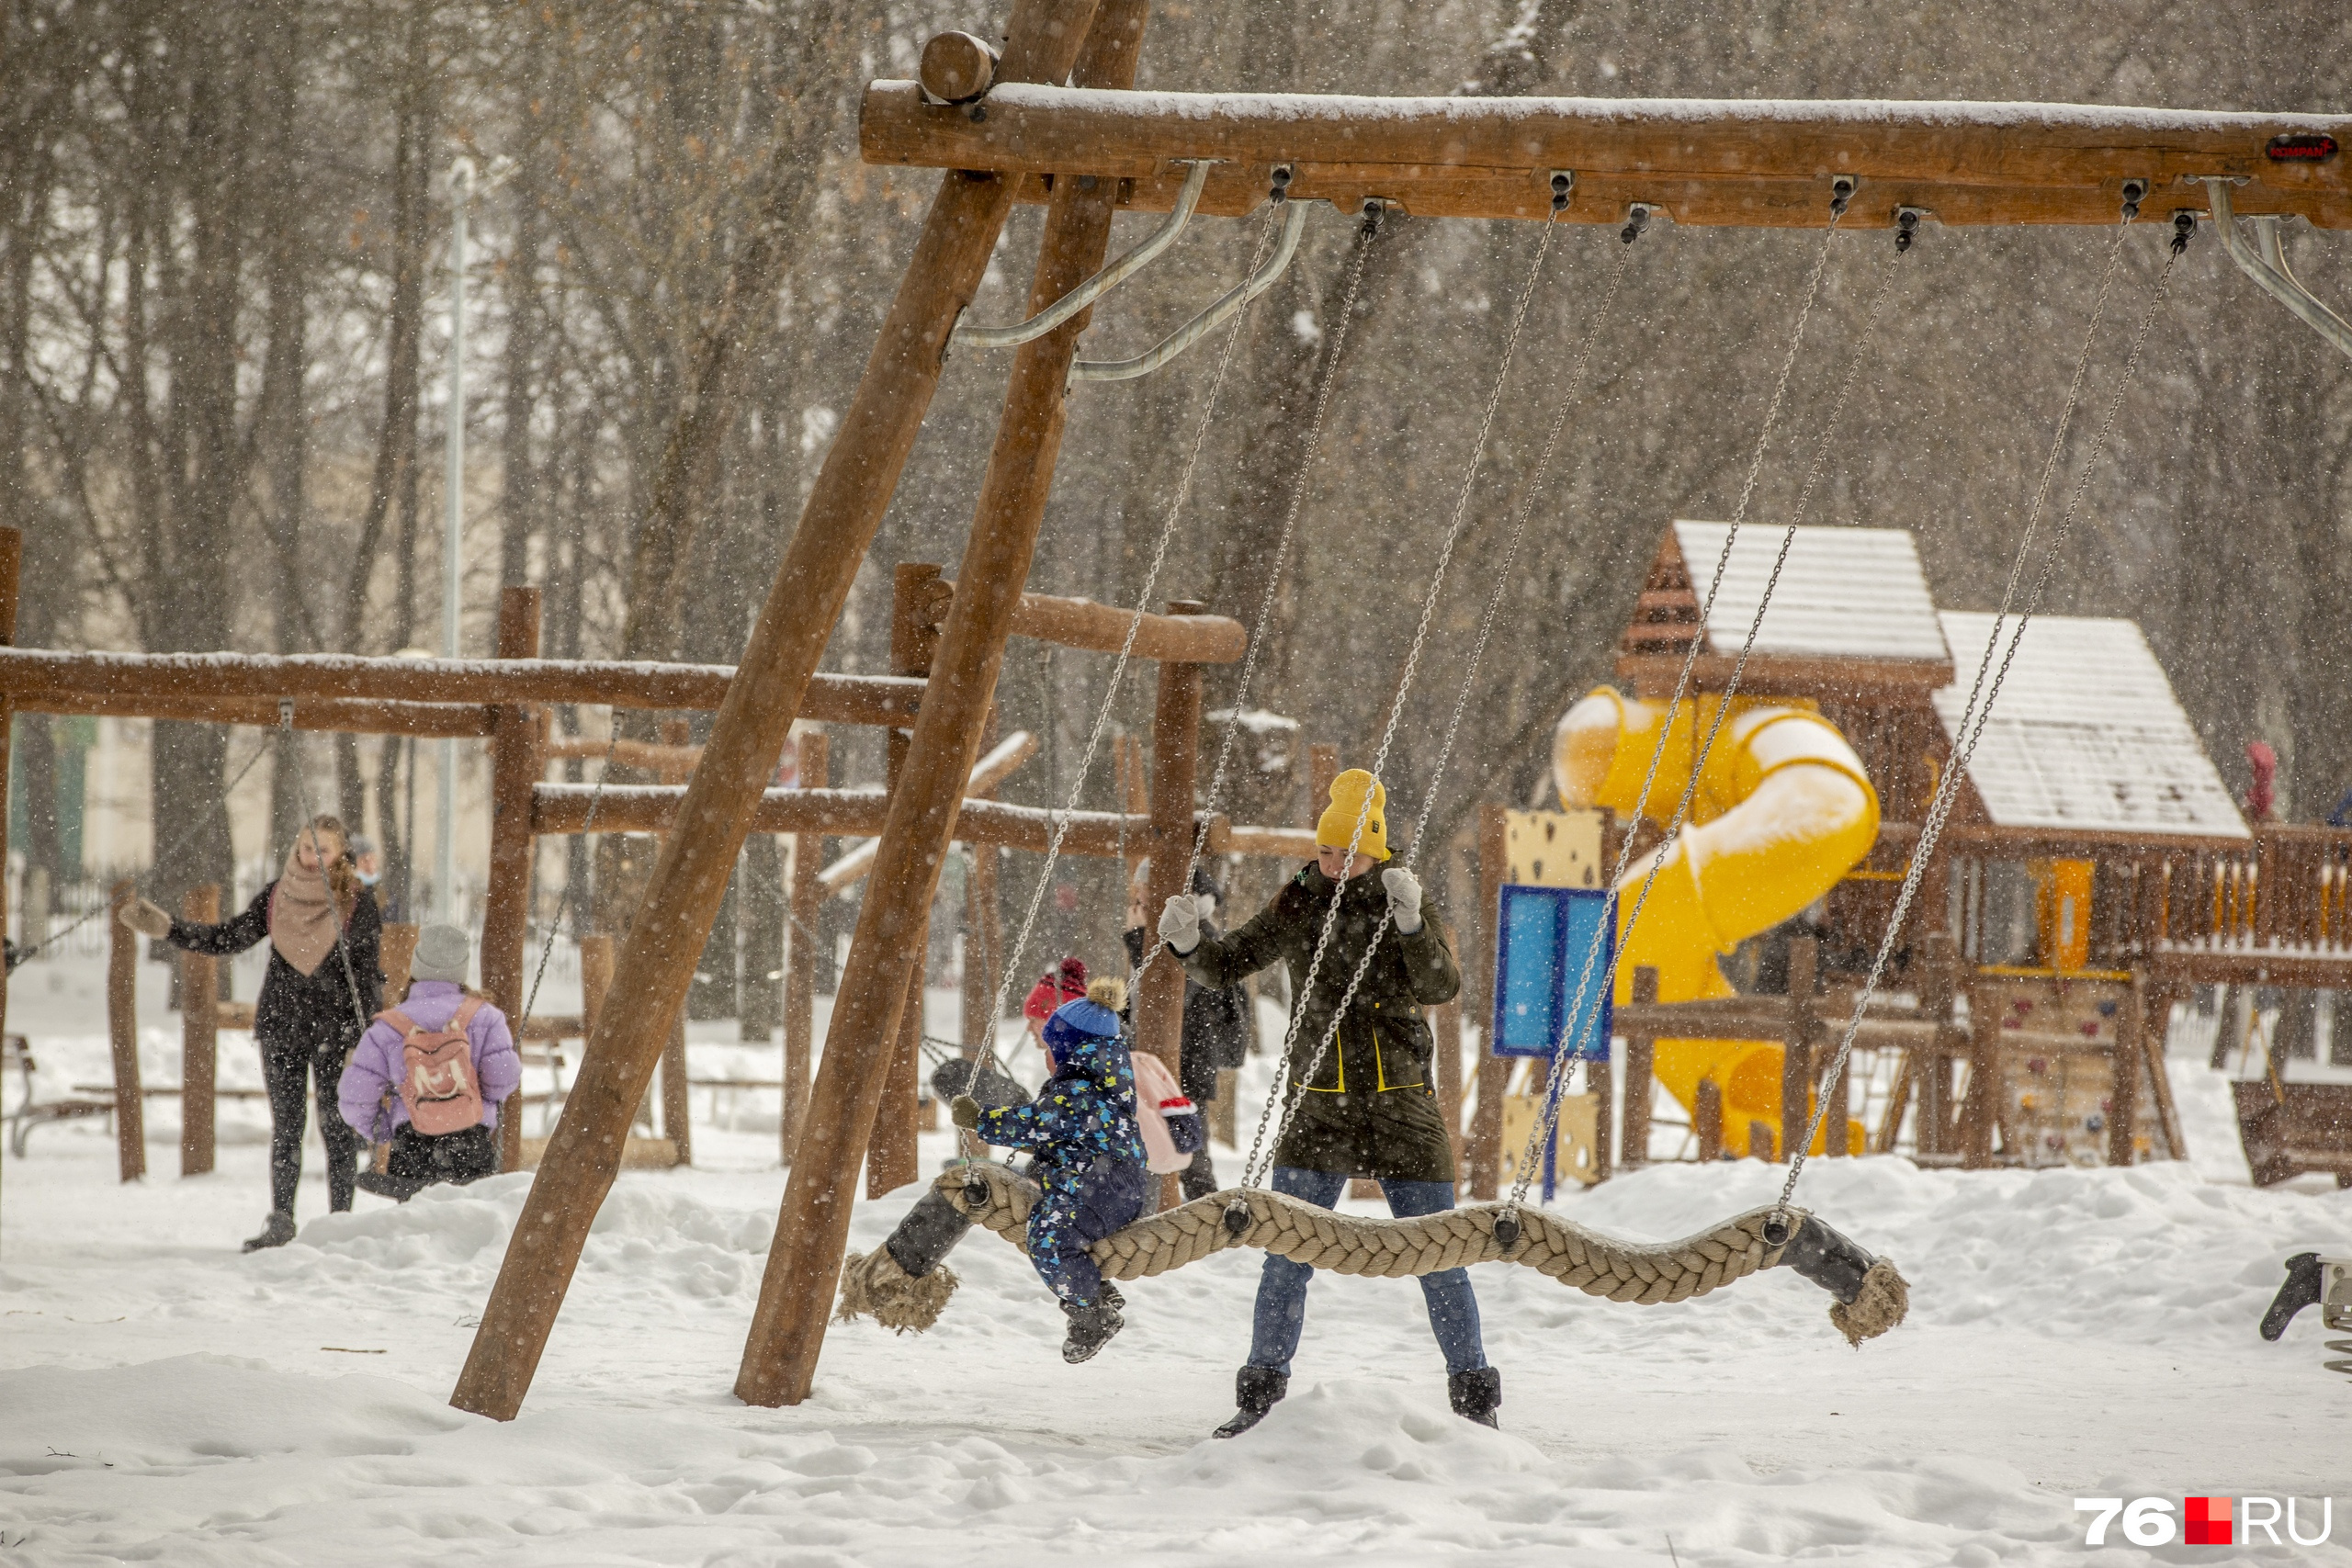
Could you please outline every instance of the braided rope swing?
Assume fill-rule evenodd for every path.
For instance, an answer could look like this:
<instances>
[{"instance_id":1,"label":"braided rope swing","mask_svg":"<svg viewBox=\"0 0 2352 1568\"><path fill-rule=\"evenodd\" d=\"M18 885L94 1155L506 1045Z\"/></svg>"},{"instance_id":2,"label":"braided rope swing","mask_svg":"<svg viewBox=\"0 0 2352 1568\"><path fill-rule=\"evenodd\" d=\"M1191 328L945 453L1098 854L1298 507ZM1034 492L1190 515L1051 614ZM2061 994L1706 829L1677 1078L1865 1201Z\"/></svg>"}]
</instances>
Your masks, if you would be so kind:
<instances>
[{"instance_id":1,"label":"braided rope swing","mask_svg":"<svg viewBox=\"0 0 2352 1568\"><path fill-rule=\"evenodd\" d=\"M1404 1220L1345 1214L1264 1189L1230 1189L1152 1214L1092 1245L1089 1252L1107 1280L1130 1280L1155 1277L1221 1252L1252 1247L1317 1269L1349 1275L1399 1279L1492 1261L1521 1264L1582 1293L1621 1303L1649 1305L1688 1301L1785 1262L1833 1292L1829 1320L1853 1346L1900 1324L1907 1310L1908 1286L1892 1264L1868 1256L1804 1211L1790 1210L1791 1224L1780 1242L1767 1239L1774 1210L1761 1207L1676 1242L1641 1243L1608 1236L1539 1209L1509 1238L1498 1233L1499 1205L1475 1205ZM899 1333L929 1329L956 1286L954 1273L942 1267L910 1277L883 1247L847 1260L838 1314L845 1320L865 1315ZM1026 1251L1026 1225L1041 1190L1034 1180L998 1163L979 1161L938 1176L932 1191L959 1214ZM1227 1217L1238 1205L1249 1218L1238 1232Z\"/></svg>"}]
</instances>

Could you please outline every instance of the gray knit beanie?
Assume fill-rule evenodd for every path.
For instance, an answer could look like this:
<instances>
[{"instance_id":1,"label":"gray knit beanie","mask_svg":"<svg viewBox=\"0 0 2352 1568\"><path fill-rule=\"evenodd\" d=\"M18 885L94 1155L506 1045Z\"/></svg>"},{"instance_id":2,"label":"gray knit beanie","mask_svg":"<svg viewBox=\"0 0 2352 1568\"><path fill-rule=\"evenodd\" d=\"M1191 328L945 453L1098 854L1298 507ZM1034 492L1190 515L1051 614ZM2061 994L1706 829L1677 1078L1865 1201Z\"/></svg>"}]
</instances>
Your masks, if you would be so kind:
<instances>
[{"instance_id":1,"label":"gray knit beanie","mask_svg":"<svg viewBox=\"0 0 2352 1568\"><path fill-rule=\"evenodd\" d=\"M416 981L446 981L462 986L466 983L471 957L471 942L464 929L447 924L426 925L420 933L411 964L411 978Z\"/></svg>"}]
</instances>

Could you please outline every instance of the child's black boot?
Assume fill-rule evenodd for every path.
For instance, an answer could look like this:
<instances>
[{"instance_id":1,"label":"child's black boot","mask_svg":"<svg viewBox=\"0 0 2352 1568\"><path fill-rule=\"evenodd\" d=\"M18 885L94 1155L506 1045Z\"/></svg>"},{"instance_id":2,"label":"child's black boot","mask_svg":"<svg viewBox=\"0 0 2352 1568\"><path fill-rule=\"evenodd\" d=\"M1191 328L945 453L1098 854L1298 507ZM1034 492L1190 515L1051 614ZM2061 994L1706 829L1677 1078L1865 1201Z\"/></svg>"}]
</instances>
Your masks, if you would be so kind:
<instances>
[{"instance_id":1,"label":"child's black boot","mask_svg":"<svg viewBox=\"0 0 2352 1568\"><path fill-rule=\"evenodd\" d=\"M1288 1374L1274 1370L1246 1365L1237 1372L1236 1392L1237 1414L1213 1434L1221 1439L1237 1437L1255 1427L1287 1393Z\"/></svg>"},{"instance_id":2,"label":"child's black boot","mask_svg":"<svg viewBox=\"0 0 2352 1568\"><path fill-rule=\"evenodd\" d=\"M1488 1367L1449 1373L1449 1393L1452 1407L1455 1414L1488 1427L1498 1427L1497 1411L1501 1401L1501 1382L1498 1369Z\"/></svg>"},{"instance_id":3,"label":"child's black boot","mask_svg":"<svg viewBox=\"0 0 2352 1568\"><path fill-rule=\"evenodd\" d=\"M1069 1324L1062 1352L1066 1362L1076 1365L1091 1359L1124 1327L1124 1318L1107 1290L1091 1305L1066 1302L1061 1303Z\"/></svg>"}]
</instances>

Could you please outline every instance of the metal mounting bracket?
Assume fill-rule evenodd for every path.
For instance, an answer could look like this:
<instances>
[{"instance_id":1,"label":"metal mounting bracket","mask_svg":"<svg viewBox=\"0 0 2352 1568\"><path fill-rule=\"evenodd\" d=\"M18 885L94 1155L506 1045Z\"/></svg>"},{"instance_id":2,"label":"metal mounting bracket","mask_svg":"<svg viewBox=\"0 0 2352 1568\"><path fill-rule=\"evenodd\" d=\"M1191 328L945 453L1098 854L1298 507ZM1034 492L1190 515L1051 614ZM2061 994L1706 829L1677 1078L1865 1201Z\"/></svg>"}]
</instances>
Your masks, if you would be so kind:
<instances>
[{"instance_id":1,"label":"metal mounting bracket","mask_svg":"<svg viewBox=\"0 0 2352 1568\"><path fill-rule=\"evenodd\" d=\"M2214 229L2231 260L2246 275L2338 350L2352 357L2352 324L2328 308L2299 282L2289 268L2278 231L2278 217L2266 216L2252 218L2260 249L2249 245L2238 229L2231 197L2232 178L2207 175L2201 179L2206 188Z\"/></svg>"},{"instance_id":2,"label":"metal mounting bracket","mask_svg":"<svg viewBox=\"0 0 2352 1568\"><path fill-rule=\"evenodd\" d=\"M1172 244L1189 222L1201 197L1208 174L1217 160L1189 160L1189 174L1167 219L1150 236L1028 321L1008 327L956 326L950 340L953 344L989 348L1014 347L1046 334L1143 268Z\"/></svg>"},{"instance_id":3,"label":"metal mounting bracket","mask_svg":"<svg viewBox=\"0 0 2352 1568\"><path fill-rule=\"evenodd\" d=\"M1107 361L1076 361L1069 371L1070 382L1123 380L1143 377L1161 368L1273 286L1295 255L1307 214L1308 203L1294 201L1286 203L1283 226L1273 253L1254 273L1145 354L1129 359Z\"/></svg>"}]
</instances>

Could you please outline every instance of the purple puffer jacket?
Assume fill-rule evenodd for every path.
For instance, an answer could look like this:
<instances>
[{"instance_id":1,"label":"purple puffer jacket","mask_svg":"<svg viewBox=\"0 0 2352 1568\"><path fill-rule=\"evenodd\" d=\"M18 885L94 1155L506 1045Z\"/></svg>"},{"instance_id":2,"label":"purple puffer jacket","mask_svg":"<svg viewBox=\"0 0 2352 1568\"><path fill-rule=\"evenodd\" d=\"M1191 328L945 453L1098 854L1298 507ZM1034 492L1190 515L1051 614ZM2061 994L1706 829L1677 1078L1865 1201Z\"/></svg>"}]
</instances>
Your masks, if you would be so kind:
<instances>
[{"instance_id":1,"label":"purple puffer jacket","mask_svg":"<svg viewBox=\"0 0 2352 1568\"><path fill-rule=\"evenodd\" d=\"M366 1030L337 1086L342 1118L370 1141L386 1141L390 1130L406 1124L410 1117L396 1090L402 1076L403 1038L393 1026L379 1018ZM499 1103L515 1091L521 1082L521 1063L503 1013L484 1001L472 1017L468 1032L471 1058L483 1100L481 1124L495 1127ZM448 1024L465 998L462 987L448 981L416 981L398 1009L422 1029L434 1030ZM389 1111L382 1101L390 1093Z\"/></svg>"}]
</instances>

